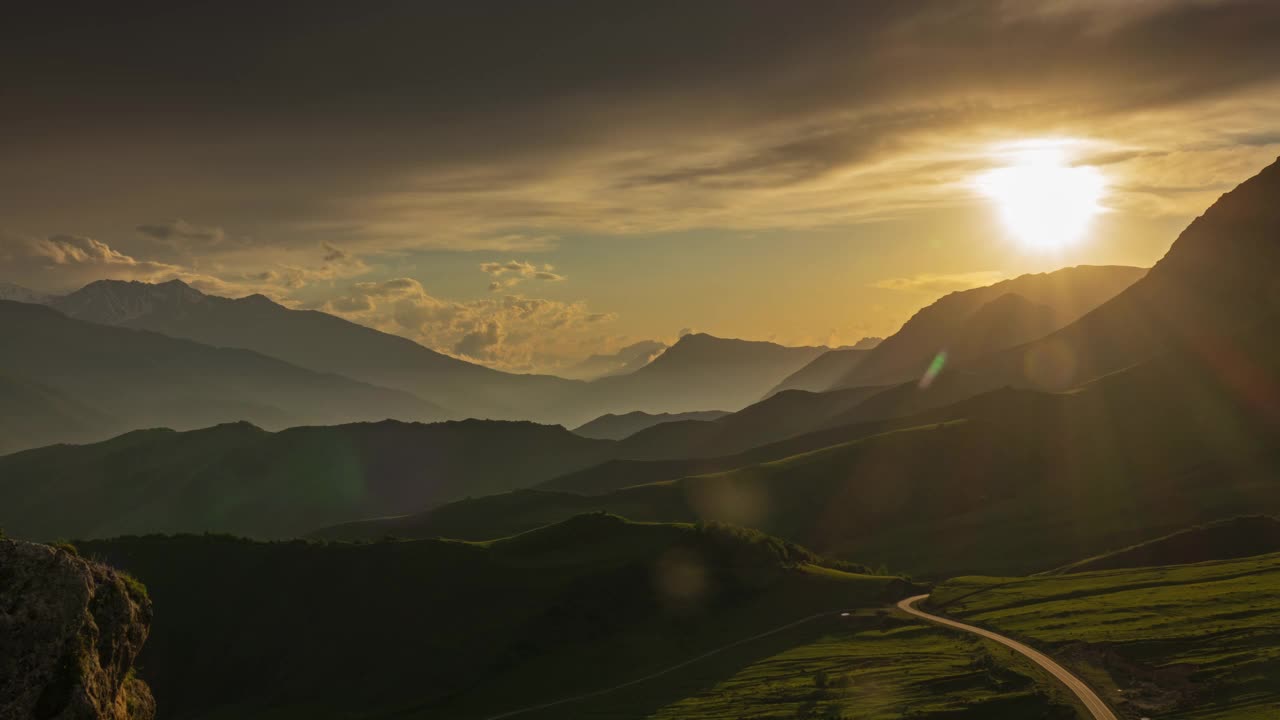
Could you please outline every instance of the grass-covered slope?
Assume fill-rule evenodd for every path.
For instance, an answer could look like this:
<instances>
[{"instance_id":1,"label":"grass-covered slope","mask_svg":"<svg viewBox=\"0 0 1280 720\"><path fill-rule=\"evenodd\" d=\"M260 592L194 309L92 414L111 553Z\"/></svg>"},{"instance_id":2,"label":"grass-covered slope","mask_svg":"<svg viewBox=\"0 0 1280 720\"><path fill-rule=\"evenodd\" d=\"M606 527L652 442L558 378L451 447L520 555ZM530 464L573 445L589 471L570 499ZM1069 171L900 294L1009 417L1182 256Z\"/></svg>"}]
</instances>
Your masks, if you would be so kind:
<instances>
[{"instance_id":1,"label":"grass-covered slope","mask_svg":"<svg viewBox=\"0 0 1280 720\"><path fill-rule=\"evenodd\" d=\"M1280 554L1245 559L1176 566L1029 578L960 578L948 581L935 590L929 602L935 609L1040 646L1090 681L1113 707L1132 717L1240 719L1270 717L1280 700L1280 604Z\"/></svg>"},{"instance_id":2,"label":"grass-covered slope","mask_svg":"<svg viewBox=\"0 0 1280 720\"><path fill-rule=\"evenodd\" d=\"M833 621L809 640L745 666L726 680L696 692L650 716L655 720L736 720L740 718L792 718L880 720L915 718L922 720L1026 720L1030 718L1073 720L1086 717L1075 712L1071 695L1029 661L995 643L872 612Z\"/></svg>"},{"instance_id":3,"label":"grass-covered slope","mask_svg":"<svg viewBox=\"0 0 1280 720\"><path fill-rule=\"evenodd\" d=\"M263 538L293 538L322 525L414 511L465 496L502 492L595 464L609 455L611 443L578 437L562 428L529 423L473 420L423 425L390 421L325 427L306 427L271 433L244 422L191 431L147 430L84 446L52 446L0 457L0 526L15 536L36 539L103 537L134 533L225 532Z\"/></svg>"},{"instance_id":4,"label":"grass-covered slope","mask_svg":"<svg viewBox=\"0 0 1280 720\"><path fill-rule=\"evenodd\" d=\"M1125 548L1076 562L1053 571L1052 574L1076 573L1115 569L1184 564L1231 559L1280 552L1280 519L1268 516L1242 516L1196 526Z\"/></svg>"},{"instance_id":5,"label":"grass-covered slope","mask_svg":"<svg viewBox=\"0 0 1280 720\"><path fill-rule=\"evenodd\" d=\"M595 515L490 543L425 540L366 544L262 543L219 536L137 537L79 543L81 552L127 570L147 584L158 611L139 674L153 686L162 716L170 718L478 717L625 682L736 641L817 613L885 603L909 589L903 581L816 566L822 560L804 549L757 533L728 527L632 523L616 517ZM749 643L733 651L744 659L758 652ZM675 691L650 688L655 700Z\"/></svg>"}]
</instances>

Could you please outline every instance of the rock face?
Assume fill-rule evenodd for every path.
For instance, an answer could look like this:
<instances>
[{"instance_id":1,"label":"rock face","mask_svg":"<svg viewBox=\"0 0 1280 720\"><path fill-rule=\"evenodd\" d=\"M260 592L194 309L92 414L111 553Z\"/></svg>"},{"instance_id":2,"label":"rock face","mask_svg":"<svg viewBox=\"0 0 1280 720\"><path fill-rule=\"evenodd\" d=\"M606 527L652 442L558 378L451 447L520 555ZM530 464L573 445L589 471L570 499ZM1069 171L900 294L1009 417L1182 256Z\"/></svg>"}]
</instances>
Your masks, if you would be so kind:
<instances>
[{"instance_id":1,"label":"rock face","mask_svg":"<svg viewBox=\"0 0 1280 720\"><path fill-rule=\"evenodd\" d=\"M43 720L152 720L156 708L148 686L133 676L133 663L148 635L153 607L140 583L108 567L87 561L68 550L24 542L0 540L0 718Z\"/></svg>"}]
</instances>

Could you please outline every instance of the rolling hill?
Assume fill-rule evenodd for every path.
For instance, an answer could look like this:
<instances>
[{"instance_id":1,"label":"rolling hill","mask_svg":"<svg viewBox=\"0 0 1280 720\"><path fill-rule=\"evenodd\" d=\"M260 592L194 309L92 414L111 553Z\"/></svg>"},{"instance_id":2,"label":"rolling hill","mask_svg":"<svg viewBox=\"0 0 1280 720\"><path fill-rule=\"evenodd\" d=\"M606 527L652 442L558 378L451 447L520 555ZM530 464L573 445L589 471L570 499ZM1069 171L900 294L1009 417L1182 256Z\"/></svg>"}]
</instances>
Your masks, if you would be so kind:
<instances>
[{"instance_id":1,"label":"rolling hill","mask_svg":"<svg viewBox=\"0 0 1280 720\"><path fill-rule=\"evenodd\" d=\"M1063 395L1008 389L973 397L939 414L920 416L920 425L728 471L630 487L595 496L530 491L441 507L420 515L337 529L343 537L394 535L410 536L496 537L589 510L605 510L644 520L722 520L755 527L818 549L927 574L1035 572L1198 523L1245 513L1280 511L1280 488L1271 470L1280 458L1280 441L1273 428L1280 397L1239 395L1233 378L1220 376L1198 355L1170 353ZM1280 351L1268 326L1232 339L1266 376L1280 375Z\"/></svg>"},{"instance_id":2,"label":"rolling hill","mask_svg":"<svg viewBox=\"0 0 1280 720\"><path fill-rule=\"evenodd\" d=\"M621 440L640 431L663 423L687 421L706 421L715 420L729 414L724 411L698 411L682 413L646 413L639 410L621 415L606 414L578 427L573 429L574 433L585 437L599 439Z\"/></svg>"},{"instance_id":3,"label":"rolling hill","mask_svg":"<svg viewBox=\"0 0 1280 720\"><path fill-rule=\"evenodd\" d=\"M163 430L136 431L104 442L81 446L52 446L0 457L0 526L13 536L43 540L164 532L225 532L263 538L292 538L326 524L410 512L467 496L503 492L595 464L609 456L612 443L578 437L559 427L514 422L469 420L424 425L389 421L326 427L301 427L273 433L243 422L186 432Z\"/></svg>"},{"instance_id":4,"label":"rolling hill","mask_svg":"<svg viewBox=\"0 0 1280 720\"><path fill-rule=\"evenodd\" d=\"M724 645L818 613L884 604L910 589L901 579L853 574L829 566L805 549L757 533L727 527L637 524L597 514L485 545L433 540L365 544L265 543L215 536L121 538L78 543L80 552L128 571L145 583L158 610L138 673L153 687L162 716L175 719L215 717L265 718L282 708L309 718L481 717L634 679ZM726 673L810 632L800 627L789 637L735 648L723 664L684 672ZM678 687L646 686L646 703L674 702L687 690Z\"/></svg>"},{"instance_id":5,"label":"rolling hill","mask_svg":"<svg viewBox=\"0 0 1280 720\"><path fill-rule=\"evenodd\" d=\"M156 426L187 429L244 419L267 428L380 419L435 420L445 414L441 408L411 395L305 369L249 351L212 347L155 333L101 325L72 319L41 305L0 301L0 361L5 373L42 387L111 421L102 429L109 434ZM70 424L26 440L32 445L83 439Z\"/></svg>"}]
</instances>

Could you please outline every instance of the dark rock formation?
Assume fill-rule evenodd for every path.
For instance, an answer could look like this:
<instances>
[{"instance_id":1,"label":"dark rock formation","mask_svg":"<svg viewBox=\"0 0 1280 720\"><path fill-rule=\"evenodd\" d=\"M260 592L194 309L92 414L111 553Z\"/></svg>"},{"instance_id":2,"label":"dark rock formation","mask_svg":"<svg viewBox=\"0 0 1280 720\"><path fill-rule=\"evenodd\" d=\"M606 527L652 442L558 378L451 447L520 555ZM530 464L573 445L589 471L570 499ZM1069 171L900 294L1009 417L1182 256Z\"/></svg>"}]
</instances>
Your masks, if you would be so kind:
<instances>
[{"instance_id":1,"label":"dark rock formation","mask_svg":"<svg viewBox=\"0 0 1280 720\"><path fill-rule=\"evenodd\" d=\"M139 582L109 567L82 559L69 547L55 547L0 539L0 717L39 720L152 720L156 709L148 686L133 676L133 664L149 632L153 607Z\"/></svg>"}]
</instances>

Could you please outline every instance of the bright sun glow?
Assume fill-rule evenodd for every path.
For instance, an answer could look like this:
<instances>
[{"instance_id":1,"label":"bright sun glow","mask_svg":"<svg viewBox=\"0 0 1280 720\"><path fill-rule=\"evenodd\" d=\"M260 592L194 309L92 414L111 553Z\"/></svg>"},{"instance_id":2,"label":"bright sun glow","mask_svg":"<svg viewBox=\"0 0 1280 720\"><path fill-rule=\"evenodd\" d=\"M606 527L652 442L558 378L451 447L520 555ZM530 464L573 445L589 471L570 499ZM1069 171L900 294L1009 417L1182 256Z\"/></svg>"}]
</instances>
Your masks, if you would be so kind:
<instances>
[{"instance_id":1,"label":"bright sun glow","mask_svg":"<svg viewBox=\"0 0 1280 720\"><path fill-rule=\"evenodd\" d=\"M1106 189L1105 178L1097 168L1089 166L1070 166L1060 143L1019 146L1012 153L1013 165L986 172L975 180L978 190L995 201L1003 221L1011 233L1028 248L1039 250L1056 250L1075 243L1085 234L1093 217L1102 210L1099 203Z\"/></svg>"}]
</instances>

